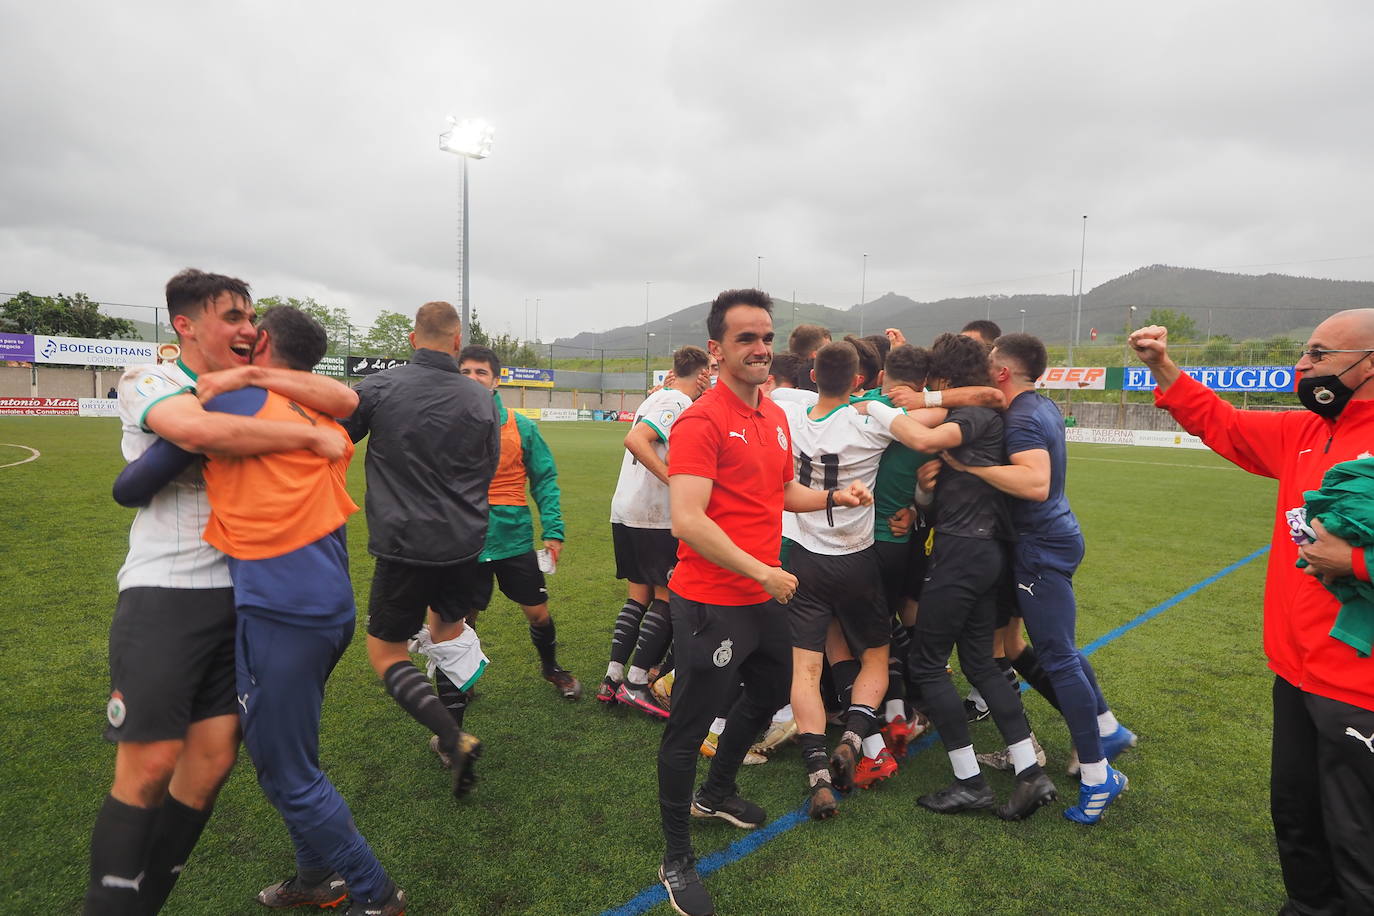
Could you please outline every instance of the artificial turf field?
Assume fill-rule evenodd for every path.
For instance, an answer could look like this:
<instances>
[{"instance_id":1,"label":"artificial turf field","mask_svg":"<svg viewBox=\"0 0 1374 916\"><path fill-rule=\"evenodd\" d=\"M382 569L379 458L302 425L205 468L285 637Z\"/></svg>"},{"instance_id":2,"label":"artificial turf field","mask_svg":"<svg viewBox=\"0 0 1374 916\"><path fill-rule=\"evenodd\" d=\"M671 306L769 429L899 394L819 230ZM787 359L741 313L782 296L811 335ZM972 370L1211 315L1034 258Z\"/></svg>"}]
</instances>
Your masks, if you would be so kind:
<instances>
[{"instance_id":1,"label":"artificial turf field","mask_svg":"<svg viewBox=\"0 0 1374 916\"><path fill-rule=\"evenodd\" d=\"M1048 703L1027 693L1027 707L1062 797L1026 823L1005 824L988 813L941 818L916 807L916 797L949 779L948 759L928 741L892 780L847 800L835 820L814 824L792 814L804 800L804 780L796 745L741 773L741 789L785 828L750 852L735 846L706 881L721 913L1106 912L1274 912L1284 898L1268 815L1269 690L1259 635L1264 556L1259 556L1101 647L1091 657L1115 712L1142 740L1117 761L1132 786L1099 826L1086 829L1059 816L1077 781L1064 775L1068 733ZM660 725L630 711L607 712L590 698L605 667L611 628L625 591L614 578L607 513L625 430L620 424L542 424L559 465L569 544L550 587L563 665L582 678L588 694L579 704L561 700L541 678L522 614L499 594L478 625L491 662L466 725L487 743L475 792L457 803L421 729L390 700L366 663L361 627L329 684L322 734L322 761L384 865L411 896L411 914L670 912L640 893L654 885L661 851L654 766ZM132 513L109 500L110 483L122 465L115 420L4 417L0 442L39 449L38 460L0 470L0 597L0 822L6 834L0 872L0 912L76 914L85 889L89 828L111 779L114 749L100 738L108 692L105 642ZM1248 556L1268 543L1275 487L1201 451L1071 445L1070 496L1087 535L1088 554L1077 579L1080 642L1087 644ZM261 913L255 892L293 871L289 840L244 754L165 913ZM372 573L362 513L349 525L355 592L365 604ZM693 824L699 858L751 836L721 821ZM997 729L989 721L972 727L979 751L998 747ZM362 447L349 474L355 501L363 503ZM29 452L0 445L0 464L22 460ZM1000 798L1010 791L1010 776L991 774Z\"/></svg>"}]
</instances>

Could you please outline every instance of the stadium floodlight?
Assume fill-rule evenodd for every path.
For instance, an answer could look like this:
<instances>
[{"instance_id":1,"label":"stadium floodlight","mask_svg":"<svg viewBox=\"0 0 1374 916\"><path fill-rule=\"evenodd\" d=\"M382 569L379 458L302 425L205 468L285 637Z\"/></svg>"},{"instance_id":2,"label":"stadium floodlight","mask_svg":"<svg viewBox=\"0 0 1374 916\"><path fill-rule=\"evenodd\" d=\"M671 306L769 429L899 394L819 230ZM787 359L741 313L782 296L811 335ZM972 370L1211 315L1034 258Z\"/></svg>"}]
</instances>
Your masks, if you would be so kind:
<instances>
[{"instance_id":1,"label":"stadium floodlight","mask_svg":"<svg viewBox=\"0 0 1374 916\"><path fill-rule=\"evenodd\" d=\"M459 234L460 291L462 332L469 341L470 332L468 214L468 192L467 163L469 159L482 159L490 156L494 135L494 128L483 120L465 120L460 122L452 116L448 116L450 128L439 136L439 149L459 156L461 161L460 182L461 208Z\"/></svg>"}]
</instances>

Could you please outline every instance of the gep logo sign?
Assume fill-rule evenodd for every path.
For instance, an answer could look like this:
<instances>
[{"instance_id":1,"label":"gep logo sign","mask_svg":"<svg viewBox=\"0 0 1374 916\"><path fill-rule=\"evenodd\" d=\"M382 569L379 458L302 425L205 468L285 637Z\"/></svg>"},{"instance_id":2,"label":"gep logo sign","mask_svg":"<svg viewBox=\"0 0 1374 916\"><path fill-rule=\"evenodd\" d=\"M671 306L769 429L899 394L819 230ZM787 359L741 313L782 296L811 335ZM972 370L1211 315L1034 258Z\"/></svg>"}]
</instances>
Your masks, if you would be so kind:
<instances>
[{"instance_id":1,"label":"gep logo sign","mask_svg":"<svg viewBox=\"0 0 1374 916\"><path fill-rule=\"evenodd\" d=\"M1102 367L1049 367L1036 382L1035 387L1039 389L1074 390L1105 390L1106 369Z\"/></svg>"}]
</instances>

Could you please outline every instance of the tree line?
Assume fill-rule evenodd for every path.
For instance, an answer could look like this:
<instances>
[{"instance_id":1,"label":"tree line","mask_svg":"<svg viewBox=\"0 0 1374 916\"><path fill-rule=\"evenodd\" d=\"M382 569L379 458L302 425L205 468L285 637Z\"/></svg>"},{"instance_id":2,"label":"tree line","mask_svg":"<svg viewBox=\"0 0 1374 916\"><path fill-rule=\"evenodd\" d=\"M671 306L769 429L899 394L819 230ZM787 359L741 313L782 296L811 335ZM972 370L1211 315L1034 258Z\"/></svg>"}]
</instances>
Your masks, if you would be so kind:
<instances>
[{"instance_id":1,"label":"tree line","mask_svg":"<svg viewBox=\"0 0 1374 916\"><path fill-rule=\"evenodd\" d=\"M26 291L18 293L0 305L0 332L102 339L135 339L140 335L136 324L128 319L109 316L100 311L100 304L83 293L38 296ZM408 335L414 329L412 316L384 309L370 327L361 328L353 323L345 309L322 304L313 298L270 296L256 300L258 314L283 305L290 305L315 318L325 329L329 342L328 355L405 357L411 350ZM492 347L505 366L539 366L539 355L530 345L507 334L491 335L484 330L475 311L464 342Z\"/></svg>"}]
</instances>

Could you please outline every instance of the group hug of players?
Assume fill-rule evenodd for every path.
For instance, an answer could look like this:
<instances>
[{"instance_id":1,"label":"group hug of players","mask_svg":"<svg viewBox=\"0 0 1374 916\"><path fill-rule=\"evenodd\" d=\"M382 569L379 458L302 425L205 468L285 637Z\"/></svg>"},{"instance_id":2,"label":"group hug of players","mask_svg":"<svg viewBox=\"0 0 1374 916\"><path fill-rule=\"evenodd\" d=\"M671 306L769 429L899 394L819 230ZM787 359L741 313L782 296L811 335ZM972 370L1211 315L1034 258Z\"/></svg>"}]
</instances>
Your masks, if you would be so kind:
<instances>
[{"instance_id":1,"label":"group hug of players","mask_svg":"<svg viewBox=\"0 0 1374 916\"><path fill-rule=\"evenodd\" d=\"M773 713L766 732L748 735L742 763L762 763L785 741L800 743L812 819L834 816L840 792L874 786L895 774L911 740L934 724L949 755L954 781L919 798L919 805L945 815L992 807L1003 820L1023 820L1058 796L1021 704L1017 671L1063 715L1074 740L1069 772L1080 777L1079 797L1062 813L1080 824L1096 824L1128 784L1110 761L1137 740L1112 714L1090 665L1075 644L1076 607L1071 579L1085 551L1081 531L1065 497L1065 429L1057 406L1034 390L1047 362L1044 345L1030 334L1004 334L991 322L975 321L958 334L941 334L928 350L908 345L900 331L832 342L826 329L806 324L792 331L788 352L774 355L760 394L782 407L795 482L828 494L824 510L783 513L779 565L796 579L792 595L773 595L785 605L791 652L789 702ZM711 341L712 354L690 345L677 351L669 381L638 407L610 512L618 577L628 580L628 596L616 620L609 664L596 699L661 717L709 724L699 753L714 758L727 739L731 709L741 701L742 679L724 686L713 709L682 709L672 641L678 616L668 609L681 545L674 536L670 476L679 471L674 433L698 409L693 402L719 385L715 373L722 342ZM754 828L764 821L763 810L737 796L706 798L694 796L691 814ZM680 913L710 912L689 858L676 882L668 867L663 879ZM976 755L968 723L990 716L1002 734L1005 749ZM980 764L1016 773L1011 797L998 806ZM966 701L956 693L948 664L954 649L973 692ZM736 302L767 304L756 291L731 291ZM734 648L724 639L712 661L724 668ZM837 744L827 748L826 722L840 726ZM674 864L673 831L665 811L669 848L665 866ZM670 737L666 733L660 759L661 791ZM753 435L744 424L725 438ZM841 506L834 493L860 496Z\"/></svg>"},{"instance_id":2,"label":"group hug of players","mask_svg":"<svg viewBox=\"0 0 1374 916\"><path fill-rule=\"evenodd\" d=\"M933 722L948 750L956 780L919 802L944 814L995 806L979 762L1016 771L1016 788L997 814L1020 820L1057 796L1015 690L1014 667L1062 712L1073 734L1081 791L1066 817L1091 825L1127 786L1108 762L1136 738L1115 720L1074 640L1073 572L1082 556L1082 537L1064 496L1064 434L1057 408L1032 389L1046 362L1040 341L977 324L924 350L906 345L899 333L830 343L822 328L796 328L790 354L772 354L771 299L758 289L722 292L708 316L709 349L679 349L669 381L635 412L611 511L617 575L630 583L597 699L667 717L659 758L660 804L667 847L660 875L678 912L713 913L690 852L690 817L718 817L745 829L763 824L765 812L739 796L734 775L795 736L802 749L813 818L833 816L841 792L891 777L911 740ZM107 737L118 744L114 782L93 829L86 913L157 913L202 832L243 739L266 795L284 818L296 852L296 873L257 894L265 907L340 906L363 916L400 916L408 902L357 828L347 805L318 765L318 740L324 685L352 638L356 615L343 523L357 509L344 487L352 442L367 437L368 550L376 559L367 617L367 659L392 698L430 733L430 747L450 769L454 795L470 791L482 743L462 730L465 710L487 662L473 623L497 586L523 609L544 676L565 699L580 699L582 684L559 665L544 573L556 564L564 540L555 467L537 426L499 401L500 359L486 347L464 347L455 309L431 302L417 312L412 363L369 378L356 391L309 371L328 344L317 322L286 306L256 322L246 283L188 270L168 282L168 307L183 350L177 364L131 368L117 385L127 465L114 486L117 501L138 507L111 631ZM967 721L991 714L1007 742L1005 751L975 756ZM974 693L967 702L956 694L947 665L955 648ZM706 785L693 793L698 753L714 757ZM539 513L545 556L536 557L529 492ZM827 717L842 725L833 754L826 746Z\"/></svg>"}]
</instances>

